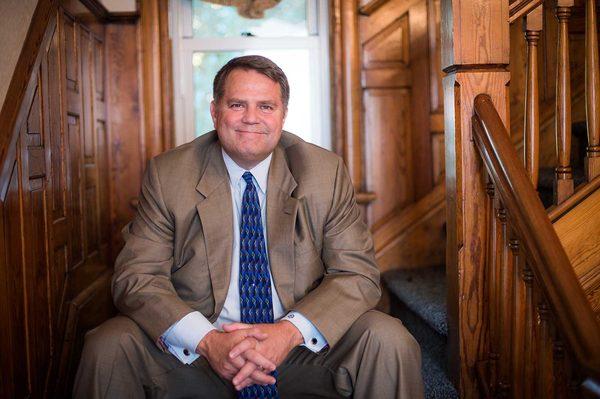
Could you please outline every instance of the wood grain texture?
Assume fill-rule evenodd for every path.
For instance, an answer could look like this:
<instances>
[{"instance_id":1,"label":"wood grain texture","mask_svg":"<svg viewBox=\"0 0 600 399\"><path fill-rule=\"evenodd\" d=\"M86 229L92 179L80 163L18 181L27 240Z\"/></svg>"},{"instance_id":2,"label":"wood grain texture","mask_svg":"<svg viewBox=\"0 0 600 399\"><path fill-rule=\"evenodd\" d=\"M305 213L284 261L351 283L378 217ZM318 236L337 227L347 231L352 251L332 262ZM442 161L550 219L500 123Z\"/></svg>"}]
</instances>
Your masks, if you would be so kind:
<instances>
[{"instance_id":1,"label":"wood grain texture","mask_svg":"<svg viewBox=\"0 0 600 399\"><path fill-rule=\"evenodd\" d=\"M442 1L442 45L444 49L442 53L442 69L448 70L459 65L505 65L509 63L509 25L500 21L508 21L508 2L504 1L475 0L471 1Z\"/></svg>"},{"instance_id":2,"label":"wood grain texture","mask_svg":"<svg viewBox=\"0 0 600 399\"><path fill-rule=\"evenodd\" d=\"M595 0L586 0L586 5L585 42L586 48L585 52L586 112L586 116L588 139L587 153L585 160L585 168L587 179L591 180L600 174L600 69L598 47L598 32L596 2Z\"/></svg>"},{"instance_id":3,"label":"wood grain texture","mask_svg":"<svg viewBox=\"0 0 600 399\"><path fill-rule=\"evenodd\" d=\"M528 172L534 187L537 188L539 173L539 159L540 155L539 144L539 93L538 82L539 78L538 73L539 68L538 61L538 50L537 46L542 28L543 6L539 5L525 17L524 27L527 44L527 66L525 92L524 151L525 167Z\"/></svg>"},{"instance_id":4,"label":"wood grain texture","mask_svg":"<svg viewBox=\"0 0 600 399\"><path fill-rule=\"evenodd\" d=\"M447 212L447 230L446 263L448 279L448 295L449 349L450 369L453 373L461 397L468 398L477 397L478 389L476 385L475 364L485 355L484 336L486 329L484 314L485 261L487 249L485 245L487 232L485 206L482 206L486 197L485 177L481 169L481 162L471 139L471 116L473 112L472 103L477 94L483 92L492 93L496 103L504 116L508 118L507 87L510 73L503 71L471 70L463 71L459 70L444 77L445 102L444 106L446 129L445 127Z\"/></svg>"},{"instance_id":5,"label":"wood grain texture","mask_svg":"<svg viewBox=\"0 0 600 399\"><path fill-rule=\"evenodd\" d=\"M67 304L90 285L100 273L109 273L110 243L106 227L110 213L106 184L109 169L106 142L106 125L103 30L83 7L76 19L60 4L50 20L39 17L31 23L37 27L33 31L42 30L44 39L34 54L29 54L30 60L36 60L24 94L15 97L19 116L6 132L12 132L12 153L1 161L10 173L1 176L1 184L7 188L0 202L1 214L0 240L4 249L0 258L0 277L6 294L0 302L1 327L11 348L0 359L3 371L12 380L0 388L3 397L64 397L70 390L69 385L59 385L73 376L60 374L64 369L59 354L69 350L70 356L79 357L78 348L71 352L66 345ZM96 320L107 318L113 310L95 312ZM78 18L88 21L84 26ZM69 11L75 8L70 2Z\"/></svg>"},{"instance_id":6,"label":"wood grain texture","mask_svg":"<svg viewBox=\"0 0 600 399\"><path fill-rule=\"evenodd\" d=\"M138 196L141 185L142 174L145 167L144 138L141 120L142 107L138 79L142 70L138 60L139 45L138 27L132 23L111 23L106 27L106 59L107 71L106 104L109 111L107 123L110 172L108 187L111 204L110 227L110 237L115 255L123 244L121 230L134 216L135 209L130 203Z\"/></svg>"},{"instance_id":7,"label":"wood grain texture","mask_svg":"<svg viewBox=\"0 0 600 399\"><path fill-rule=\"evenodd\" d=\"M554 229L548 219L539 199L530 184L524 169L520 166L501 119L495 110L492 101L488 96L481 95L476 98L474 124L475 142L484 161L506 206L513 223L513 227L528 249L531 259L530 265L548 301L562 335L565 336L580 365L593 376L597 376L600 371L600 330L594 313L580 285Z\"/></svg>"},{"instance_id":8,"label":"wood grain texture","mask_svg":"<svg viewBox=\"0 0 600 399\"><path fill-rule=\"evenodd\" d=\"M392 216L390 222L375 230L374 237L376 258L381 272L393 269L435 266L443 265L445 260L445 190L443 184L441 184L420 200Z\"/></svg>"},{"instance_id":9,"label":"wood grain texture","mask_svg":"<svg viewBox=\"0 0 600 399\"><path fill-rule=\"evenodd\" d=\"M600 262L600 190L596 190L554 223L554 227L576 274L595 312L600 314L600 270L598 266Z\"/></svg>"},{"instance_id":10,"label":"wood grain texture","mask_svg":"<svg viewBox=\"0 0 600 399\"><path fill-rule=\"evenodd\" d=\"M570 76L568 22L572 9L568 6L557 6L556 11L556 16L559 23L558 48L557 52L556 103L556 116L555 120L556 132L556 147L558 163L557 162L554 190L555 203L559 204L566 200L574 191L572 166L571 165L571 125L572 121L571 116L571 85Z\"/></svg>"}]
</instances>

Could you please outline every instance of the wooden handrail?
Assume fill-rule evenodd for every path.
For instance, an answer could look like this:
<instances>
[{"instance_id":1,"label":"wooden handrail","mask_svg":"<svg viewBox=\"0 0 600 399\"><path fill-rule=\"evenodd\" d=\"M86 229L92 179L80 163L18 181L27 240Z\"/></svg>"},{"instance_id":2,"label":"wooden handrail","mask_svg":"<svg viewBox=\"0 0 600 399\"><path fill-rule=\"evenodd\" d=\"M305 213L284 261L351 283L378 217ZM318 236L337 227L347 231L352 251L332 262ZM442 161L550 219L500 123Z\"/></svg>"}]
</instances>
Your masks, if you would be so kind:
<instances>
[{"instance_id":1,"label":"wooden handrail","mask_svg":"<svg viewBox=\"0 0 600 399\"><path fill-rule=\"evenodd\" d=\"M509 5L509 23L513 24L512 23L521 17L527 14L536 8L543 3L543 0L519 0L515 1Z\"/></svg>"},{"instance_id":2,"label":"wooden handrail","mask_svg":"<svg viewBox=\"0 0 600 399\"><path fill-rule=\"evenodd\" d=\"M557 324L574 353L576 360L590 375L596 378L600 377L600 326L575 274L566 254L539 198L510 140L508 133L489 96L485 94L479 94L474 101L475 114L472 118L474 141L507 211L510 216L515 230L524 244L530 257L532 269L554 312Z\"/></svg>"}]
</instances>

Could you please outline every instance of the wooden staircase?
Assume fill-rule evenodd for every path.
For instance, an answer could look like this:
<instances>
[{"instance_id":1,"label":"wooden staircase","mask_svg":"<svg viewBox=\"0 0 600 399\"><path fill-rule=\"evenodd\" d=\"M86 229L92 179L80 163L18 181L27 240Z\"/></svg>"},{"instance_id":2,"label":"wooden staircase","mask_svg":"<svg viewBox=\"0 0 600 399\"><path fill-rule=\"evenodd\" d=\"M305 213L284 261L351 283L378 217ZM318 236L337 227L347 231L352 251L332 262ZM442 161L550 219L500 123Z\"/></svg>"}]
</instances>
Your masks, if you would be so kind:
<instances>
[{"instance_id":1,"label":"wooden staircase","mask_svg":"<svg viewBox=\"0 0 600 399\"><path fill-rule=\"evenodd\" d=\"M391 312L401 318L422 345L427 398L444 397L437 388L444 385L447 370L462 397L573 397L583 395L600 396L597 390L600 336L598 309L600 302L600 196L598 172L600 132L597 119L600 112L596 12L595 1L522 1L512 1L507 9L501 2L471 2L442 11L443 32L452 25L453 39L446 42L446 106L446 136L448 226L447 267L423 268L416 261L412 270L408 261L398 267L385 261L384 281L392 295ZM439 292L447 292L448 329L434 327L431 318L432 308L447 310ZM478 34L487 49L469 53L468 48ZM434 353L449 360L448 368L426 361ZM482 12L480 20L460 19L460 12ZM556 80L539 75L545 70L556 74ZM439 370L441 377L433 382L428 378ZM506 88L513 77L516 83L509 92ZM486 91L493 96L475 98ZM511 137L499 145L500 136ZM511 64L510 73L502 66ZM382 250L379 259L387 259Z\"/></svg>"}]
</instances>

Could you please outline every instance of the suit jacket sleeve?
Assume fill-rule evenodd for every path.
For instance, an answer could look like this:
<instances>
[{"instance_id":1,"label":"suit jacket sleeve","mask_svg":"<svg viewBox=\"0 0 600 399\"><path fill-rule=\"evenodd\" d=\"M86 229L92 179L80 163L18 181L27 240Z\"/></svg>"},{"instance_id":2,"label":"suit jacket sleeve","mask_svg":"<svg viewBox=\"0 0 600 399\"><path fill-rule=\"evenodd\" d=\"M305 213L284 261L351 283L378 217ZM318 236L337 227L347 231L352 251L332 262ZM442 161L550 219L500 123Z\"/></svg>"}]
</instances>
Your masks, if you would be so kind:
<instances>
[{"instance_id":1,"label":"suit jacket sleeve","mask_svg":"<svg viewBox=\"0 0 600 399\"><path fill-rule=\"evenodd\" d=\"M330 346L334 346L358 317L376 305L381 295L379 271L375 261L372 236L362 218L361 213L356 203L353 186L342 161L339 159L336 175L331 206L324 227L323 244L321 258L326 271L321 283L294 306L293 310L300 312L312 322L325 337Z\"/></svg>"},{"instance_id":2,"label":"suit jacket sleeve","mask_svg":"<svg viewBox=\"0 0 600 399\"><path fill-rule=\"evenodd\" d=\"M162 195L158 172L154 160L150 160L143 179L137 214L132 222L123 229L125 245L117 258L112 283L112 291L115 304L120 311L134 320L155 342L159 344L159 338L168 328L187 314L193 311L177 294L171 282L171 271L173 263L173 239L174 231L173 218L166 206Z\"/></svg>"}]
</instances>

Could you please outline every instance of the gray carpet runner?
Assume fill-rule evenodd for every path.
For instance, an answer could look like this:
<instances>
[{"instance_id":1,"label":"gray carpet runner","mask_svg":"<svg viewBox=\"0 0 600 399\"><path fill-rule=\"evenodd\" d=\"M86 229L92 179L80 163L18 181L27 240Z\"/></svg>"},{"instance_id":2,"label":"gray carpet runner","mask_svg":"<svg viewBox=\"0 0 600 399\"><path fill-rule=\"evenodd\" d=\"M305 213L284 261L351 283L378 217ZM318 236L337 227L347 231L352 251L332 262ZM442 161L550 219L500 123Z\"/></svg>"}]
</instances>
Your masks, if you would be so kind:
<instances>
[{"instance_id":1,"label":"gray carpet runner","mask_svg":"<svg viewBox=\"0 0 600 399\"><path fill-rule=\"evenodd\" d=\"M457 393L447 376L446 367L446 345L448 330L446 314L446 295L445 270L442 266L433 268L389 271L383 275L383 281L391 295L391 314L399 318L419 343L422 351L422 370L425 389L425 395L426 399L458 398Z\"/></svg>"}]
</instances>

